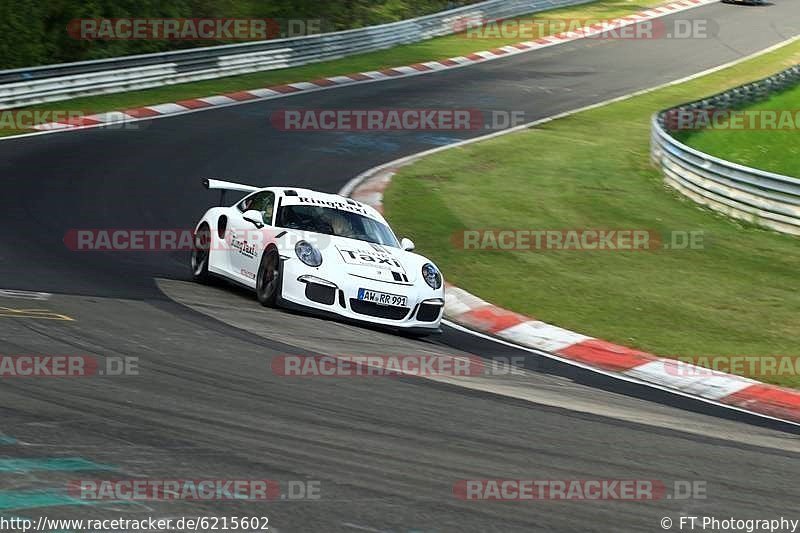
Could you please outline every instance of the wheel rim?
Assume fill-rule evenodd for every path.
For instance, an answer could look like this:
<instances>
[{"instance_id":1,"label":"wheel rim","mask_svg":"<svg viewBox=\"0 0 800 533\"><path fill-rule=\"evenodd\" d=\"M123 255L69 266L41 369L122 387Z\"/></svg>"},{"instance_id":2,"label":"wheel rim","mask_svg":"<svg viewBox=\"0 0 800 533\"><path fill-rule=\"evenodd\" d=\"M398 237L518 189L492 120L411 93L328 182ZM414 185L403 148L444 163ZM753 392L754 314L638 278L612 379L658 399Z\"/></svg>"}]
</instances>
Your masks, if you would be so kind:
<instances>
[{"instance_id":1,"label":"wheel rim","mask_svg":"<svg viewBox=\"0 0 800 533\"><path fill-rule=\"evenodd\" d=\"M195 275L199 275L203 273L209 254L207 249L208 233L203 231L196 233L191 260L193 272Z\"/></svg>"},{"instance_id":2,"label":"wheel rim","mask_svg":"<svg viewBox=\"0 0 800 533\"><path fill-rule=\"evenodd\" d=\"M261 294L264 299L268 299L274 294L277 287L278 278L277 265L277 255L271 252L267 257L260 279Z\"/></svg>"}]
</instances>

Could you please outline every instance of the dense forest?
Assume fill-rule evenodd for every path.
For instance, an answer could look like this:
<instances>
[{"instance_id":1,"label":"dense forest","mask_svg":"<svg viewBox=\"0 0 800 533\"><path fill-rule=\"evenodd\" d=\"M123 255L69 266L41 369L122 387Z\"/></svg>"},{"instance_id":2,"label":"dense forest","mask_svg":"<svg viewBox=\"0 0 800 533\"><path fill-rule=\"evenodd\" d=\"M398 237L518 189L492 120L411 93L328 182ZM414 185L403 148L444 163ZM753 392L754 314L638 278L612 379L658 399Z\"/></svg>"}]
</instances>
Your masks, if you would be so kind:
<instances>
[{"instance_id":1,"label":"dense forest","mask_svg":"<svg viewBox=\"0 0 800 533\"><path fill-rule=\"evenodd\" d=\"M76 19L165 18L268 18L278 21L297 20L322 21L321 30L329 31L353 28L410 18L474 2L478 0L330 0L44 0L0 0L0 69L85 60L229 43L221 40L88 40L75 38L66 28Z\"/></svg>"}]
</instances>

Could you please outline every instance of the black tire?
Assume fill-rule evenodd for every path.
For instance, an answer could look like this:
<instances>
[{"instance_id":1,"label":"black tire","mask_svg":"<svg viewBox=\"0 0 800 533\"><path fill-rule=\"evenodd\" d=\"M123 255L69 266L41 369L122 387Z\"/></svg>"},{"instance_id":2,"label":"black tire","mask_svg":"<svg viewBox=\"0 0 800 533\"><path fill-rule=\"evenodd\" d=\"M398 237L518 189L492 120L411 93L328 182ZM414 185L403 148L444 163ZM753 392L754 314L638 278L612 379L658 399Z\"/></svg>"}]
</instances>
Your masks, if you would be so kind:
<instances>
[{"instance_id":1,"label":"black tire","mask_svg":"<svg viewBox=\"0 0 800 533\"><path fill-rule=\"evenodd\" d=\"M204 223L194 235L192 252L191 257L191 266L192 276L195 281L203 283L208 283L210 279L208 268L211 244L211 234L209 226Z\"/></svg>"},{"instance_id":2,"label":"black tire","mask_svg":"<svg viewBox=\"0 0 800 533\"><path fill-rule=\"evenodd\" d=\"M264 306L269 307L276 307L280 297L281 287L282 282L280 257L277 248L271 247L266 250L262 256L256 279L257 283L256 292L258 301Z\"/></svg>"}]
</instances>

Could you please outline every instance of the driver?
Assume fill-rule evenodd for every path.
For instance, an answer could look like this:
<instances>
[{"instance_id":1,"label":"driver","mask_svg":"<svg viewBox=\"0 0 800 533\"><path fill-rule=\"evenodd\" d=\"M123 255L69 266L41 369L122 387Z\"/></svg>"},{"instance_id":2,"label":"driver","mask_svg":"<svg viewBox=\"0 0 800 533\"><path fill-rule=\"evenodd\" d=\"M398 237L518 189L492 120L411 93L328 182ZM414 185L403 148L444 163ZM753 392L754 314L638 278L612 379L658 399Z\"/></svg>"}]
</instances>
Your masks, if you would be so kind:
<instances>
[{"instance_id":1,"label":"driver","mask_svg":"<svg viewBox=\"0 0 800 533\"><path fill-rule=\"evenodd\" d=\"M337 212L331 211L327 221L332 229L332 234L339 236L349 236L353 235L353 231L352 224L344 214Z\"/></svg>"}]
</instances>

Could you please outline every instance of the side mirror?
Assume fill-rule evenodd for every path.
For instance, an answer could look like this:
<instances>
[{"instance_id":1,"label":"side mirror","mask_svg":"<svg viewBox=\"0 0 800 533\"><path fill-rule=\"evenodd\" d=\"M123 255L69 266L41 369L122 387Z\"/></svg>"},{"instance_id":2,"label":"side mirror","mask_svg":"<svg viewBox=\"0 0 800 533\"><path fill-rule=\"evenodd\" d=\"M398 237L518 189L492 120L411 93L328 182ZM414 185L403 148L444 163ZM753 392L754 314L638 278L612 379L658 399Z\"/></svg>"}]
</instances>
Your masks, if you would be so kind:
<instances>
[{"instance_id":1,"label":"side mirror","mask_svg":"<svg viewBox=\"0 0 800 533\"><path fill-rule=\"evenodd\" d=\"M265 225L262 221L263 218L261 212L257 210L249 210L244 212L243 217L244 220L249 222L255 225L255 227L259 229Z\"/></svg>"},{"instance_id":2,"label":"side mirror","mask_svg":"<svg viewBox=\"0 0 800 533\"><path fill-rule=\"evenodd\" d=\"M412 251L416 248L414 242L407 238L403 238L401 241L401 248L406 251Z\"/></svg>"}]
</instances>

